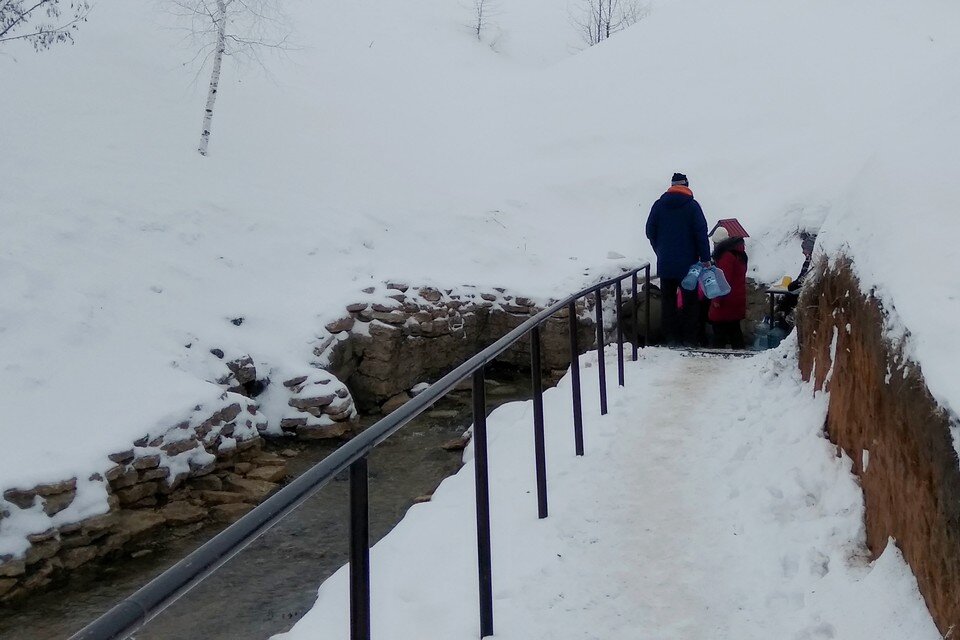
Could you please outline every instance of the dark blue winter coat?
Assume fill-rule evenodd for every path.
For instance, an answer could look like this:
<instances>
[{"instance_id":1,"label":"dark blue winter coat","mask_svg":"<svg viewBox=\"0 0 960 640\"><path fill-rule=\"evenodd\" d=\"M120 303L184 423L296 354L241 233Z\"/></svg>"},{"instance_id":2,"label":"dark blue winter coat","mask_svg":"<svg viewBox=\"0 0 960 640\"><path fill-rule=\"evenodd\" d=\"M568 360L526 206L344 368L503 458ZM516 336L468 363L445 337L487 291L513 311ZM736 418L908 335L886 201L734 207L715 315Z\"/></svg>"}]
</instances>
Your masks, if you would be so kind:
<instances>
[{"instance_id":1,"label":"dark blue winter coat","mask_svg":"<svg viewBox=\"0 0 960 640\"><path fill-rule=\"evenodd\" d=\"M657 256L657 272L661 278L682 279L695 262L706 262L710 260L710 250L707 235L707 223L700 206L693 197L691 192L685 188L672 187L654 203L646 224L646 234Z\"/></svg>"}]
</instances>

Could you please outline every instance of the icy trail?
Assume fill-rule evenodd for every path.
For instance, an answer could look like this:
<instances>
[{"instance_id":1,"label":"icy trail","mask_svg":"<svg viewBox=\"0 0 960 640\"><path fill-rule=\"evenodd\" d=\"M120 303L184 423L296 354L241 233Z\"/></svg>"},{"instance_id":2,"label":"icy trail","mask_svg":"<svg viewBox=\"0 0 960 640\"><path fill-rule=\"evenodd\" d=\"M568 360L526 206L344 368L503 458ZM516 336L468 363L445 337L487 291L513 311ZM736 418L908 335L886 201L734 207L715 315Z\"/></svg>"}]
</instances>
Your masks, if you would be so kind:
<instances>
[{"instance_id":1,"label":"icy trail","mask_svg":"<svg viewBox=\"0 0 960 640\"><path fill-rule=\"evenodd\" d=\"M569 377L546 395L550 518L537 521L532 459L531 403L516 403L499 408L490 417L491 484L496 638L500 640L654 640L824 640L932 640L938 637L908 568L893 545L874 563L867 562L863 546L862 497L848 464L821 434L826 402L799 380L791 344L782 349L747 361L682 356L674 352L647 350L639 363L627 363L627 388L615 387L615 367L610 367L610 415L601 418L596 410L596 368L584 363L586 457L578 459L572 454ZM472 459L460 473L443 483L431 503L414 507L400 525L372 551L374 638L464 640L478 637ZM283 639L347 638L346 572L342 569L321 587L317 606Z\"/></svg>"}]
</instances>

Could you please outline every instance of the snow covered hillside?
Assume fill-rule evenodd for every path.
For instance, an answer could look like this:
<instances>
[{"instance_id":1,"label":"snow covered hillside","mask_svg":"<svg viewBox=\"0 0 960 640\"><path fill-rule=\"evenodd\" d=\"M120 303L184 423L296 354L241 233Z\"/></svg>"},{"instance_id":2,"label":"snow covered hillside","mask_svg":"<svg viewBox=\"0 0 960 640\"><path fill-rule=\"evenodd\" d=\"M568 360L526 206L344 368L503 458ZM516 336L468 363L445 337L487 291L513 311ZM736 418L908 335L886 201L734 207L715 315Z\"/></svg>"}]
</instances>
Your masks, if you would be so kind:
<instances>
[{"instance_id":1,"label":"snow covered hillside","mask_svg":"<svg viewBox=\"0 0 960 640\"><path fill-rule=\"evenodd\" d=\"M877 285L912 331L939 400L957 406L960 391L945 365L960 348L947 326L960 302L949 266L956 251L950 208L960 189L951 179L960 160L949 146L956 129L959 6L943 1L806 0L802 2L659 0L645 20L602 45L580 52L564 1L502 0L495 48L471 38L468 9L455 0L357 0L343 4L288 0L294 50L265 60L270 73L227 65L222 80L209 159L196 154L206 83L161 1L100 0L72 46L37 55L27 48L0 51L0 292L0 489L88 474L110 466L105 455L149 431L176 423L189 408L219 393L194 345L252 354L264 372L307 364L325 322L369 284L397 278L417 284L504 286L542 298L651 253L641 234L646 211L676 169L687 173L709 219L737 216L754 236L749 248L756 275L767 280L795 271L802 257L791 232L827 221L826 247L850 246L868 286ZM923 313L931 295L945 302L936 316ZM609 261L610 250L630 258Z\"/></svg>"}]
</instances>

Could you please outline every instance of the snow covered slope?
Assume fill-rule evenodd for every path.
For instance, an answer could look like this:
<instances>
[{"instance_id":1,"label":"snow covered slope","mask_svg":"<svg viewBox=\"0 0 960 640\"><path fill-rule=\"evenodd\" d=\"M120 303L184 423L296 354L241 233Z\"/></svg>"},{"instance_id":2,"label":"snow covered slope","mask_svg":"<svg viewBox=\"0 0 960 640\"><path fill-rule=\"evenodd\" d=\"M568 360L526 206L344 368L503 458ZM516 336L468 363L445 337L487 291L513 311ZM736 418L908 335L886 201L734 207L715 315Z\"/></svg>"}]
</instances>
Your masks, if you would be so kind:
<instances>
[{"instance_id":1,"label":"snow covered slope","mask_svg":"<svg viewBox=\"0 0 960 640\"><path fill-rule=\"evenodd\" d=\"M915 295L917 279L931 280L945 298L958 292L945 266L955 250L949 211L960 190L950 179L960 161L948 145L955 128L959 43L952 36L960 8L942 0L914 3L856 0L752 1L660 0L647 18L603 45L580 52L563 1L502 0L496 47L474 40L465 25L470 13L456 0L356 0L336 5L298 0L287 2L297 48L267 61L270 73L226 66L208 159L196 155L205 83L169 17L154 0L100 0L75 45L39 55L6 47L0 61L0 229L0 487L23 486L103 469L107 454L218 392L187 343L253 354L262 370L306 364L324 323L367 284L400 278L417 284L506 286L544 297L623 264L606 258L610 250L634 258L651 257L641 229L647 210L674 170L686 171L709 219L737 216L753 235L750 250L756 275L769 280L795 271L801 259L792 231L829 220L831 248L848 242L871 284L880 283L920 343L941 345L915 352L931 371L943 371L960 344L939 321L923 318L927 295ZM957 405L960 390L942 374L932 385L940 400Z\"/></svg>"}]
</instances>

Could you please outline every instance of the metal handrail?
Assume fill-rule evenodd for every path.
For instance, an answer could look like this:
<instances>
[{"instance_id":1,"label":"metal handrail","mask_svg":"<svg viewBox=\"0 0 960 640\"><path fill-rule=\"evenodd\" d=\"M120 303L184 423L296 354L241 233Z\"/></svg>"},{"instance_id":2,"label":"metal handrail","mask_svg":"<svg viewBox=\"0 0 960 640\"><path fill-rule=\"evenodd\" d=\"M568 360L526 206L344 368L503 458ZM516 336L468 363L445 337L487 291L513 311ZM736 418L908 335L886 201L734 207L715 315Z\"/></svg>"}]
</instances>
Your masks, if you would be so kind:
<instances>
[{"instance_id":1,"label":"metal handrail","mask_svg":"<svg viewBox=\"0 0 960 640\"><path fill-rule=\"evenodd\" d=\"M569 296L538 313L454 369L417 396L347 442L233 524L75 634L69 640L119 640L128 637L245 548L340 473L349 469L351 485L351 640L370 640L369 557L366 456L376 447L447 394L469 375L473 377L474 431L481 594L481 638L493 633L485 422L484 368L527 334L534 334L531 353L535 408L535 429L539 518L547 517L545 457L543 450L542 385L540 379L540 326L566 307L569 312L576 454L583 455L583 444L576 306L576 300L596 292L597 349L600 354L601 413L606 414L606 388L602 354L604 345L600 291L609 286L616 286L618 315L620 311L622 281L631 277L633 298L637 297L638 272L645 271L646 335L649 335L650 264L645 262L641 266L595 284ZM619 384L623 386L623 332L617 327ZM637 359L639 322L634 318L633 360Z\"/></svg>"}]
</instances>

